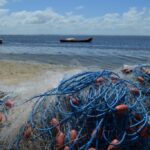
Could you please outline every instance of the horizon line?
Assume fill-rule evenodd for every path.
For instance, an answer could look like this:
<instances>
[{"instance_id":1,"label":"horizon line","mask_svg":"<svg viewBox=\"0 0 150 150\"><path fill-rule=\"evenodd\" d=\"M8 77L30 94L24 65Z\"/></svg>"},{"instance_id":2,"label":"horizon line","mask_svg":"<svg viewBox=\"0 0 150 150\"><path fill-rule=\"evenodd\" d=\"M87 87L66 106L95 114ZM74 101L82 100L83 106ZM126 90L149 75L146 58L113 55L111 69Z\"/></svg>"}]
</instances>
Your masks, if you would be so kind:
<instances>
[{"instance_id":1,"label":"horizon line","mask_svg":"<svg viewBox=\"0 0 150 150\"><path fill-rule=\"evenodd\" d=\"M23 35L28 36L29 36L36 35L34 36L38 35L41 36L39 35L44 36L48 35L55 36L148 36L149 38L150 35L143 35L131 34L127 35L129 34L40 34L36 33L38 34L0 34L0 36L10 36L8 35L12 36L10 35L15 36L15 35L18 36L16 35L21 36L25 36Z\"/></svg>"}]
</instances>

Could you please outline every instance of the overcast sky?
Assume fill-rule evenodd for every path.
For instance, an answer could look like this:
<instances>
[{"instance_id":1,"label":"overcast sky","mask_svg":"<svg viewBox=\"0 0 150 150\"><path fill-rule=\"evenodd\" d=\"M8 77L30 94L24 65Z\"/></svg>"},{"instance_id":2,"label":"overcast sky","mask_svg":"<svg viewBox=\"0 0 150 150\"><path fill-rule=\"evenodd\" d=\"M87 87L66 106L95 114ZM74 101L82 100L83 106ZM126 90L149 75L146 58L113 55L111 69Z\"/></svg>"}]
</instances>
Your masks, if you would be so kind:
<instances>
[{"instance_id":1,"label":"overcast sky","mask_svg":"<svg viewBox=\"0 0 150 150\"><path fill-rule=\"evenodd\" d=\"M110 35L150 35L150 0L0 0L0 34L87 34Z\"/></svg>"}]
</instances>

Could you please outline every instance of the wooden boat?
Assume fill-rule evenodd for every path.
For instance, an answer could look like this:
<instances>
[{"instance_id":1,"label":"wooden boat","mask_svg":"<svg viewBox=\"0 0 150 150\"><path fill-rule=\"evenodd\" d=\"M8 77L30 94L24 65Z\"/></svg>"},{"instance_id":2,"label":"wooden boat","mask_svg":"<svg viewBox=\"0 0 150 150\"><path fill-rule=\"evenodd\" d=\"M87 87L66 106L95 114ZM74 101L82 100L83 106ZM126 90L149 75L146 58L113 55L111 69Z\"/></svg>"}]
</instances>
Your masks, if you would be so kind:
<instances>
[{"instance_id":1,"label":"wooden boat","mask_svg":"<svg viewBox=\"0 0 150 150\"><path fill-rule=\"evenodd\" d=\"M64 39L61 39L60 42L90 42L94 39L92 38L80 39L72 38L68 38Z\"/></svg>"},{"instance_id":2,"label":"wooden boat","mask_svg":"<svg viewBox=\"0 0 150 150\"><path fill-rule=\"evenodd\" d=\"M0 38L0 44L4 43L3 42Z\"/></svg>"}]
</instances>

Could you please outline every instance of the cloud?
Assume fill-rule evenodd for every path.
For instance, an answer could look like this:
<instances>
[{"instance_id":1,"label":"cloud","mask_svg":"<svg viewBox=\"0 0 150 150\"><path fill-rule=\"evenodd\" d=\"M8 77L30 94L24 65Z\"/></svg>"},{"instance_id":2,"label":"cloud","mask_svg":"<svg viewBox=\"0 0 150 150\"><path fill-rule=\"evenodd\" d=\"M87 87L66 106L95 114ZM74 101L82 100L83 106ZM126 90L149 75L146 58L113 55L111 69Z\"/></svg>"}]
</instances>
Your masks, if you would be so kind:
<instances>
[{"instance_id":1,"label":"cloud","mask_svg":"<svg viewBox=\"0 0 150 150\"><path fill-rule=\"evenodd\" d=\"M3 7L7 2L7 0L0 0L0 7Z\"/></svg>"},{"instance_id":2,"label":"cloud","mask_svg":"<svg viewBox=\"0 0 150 150\"><path fill-rule=\"evenodd\" d=\"M113 34L122 35L150 35L150 9L146 8L139 10L136 8L130 8L128 11L121 14L117 13L109 13L102 16L98 16L93 18L85 18L84 16L80 15L76 15L73 13L67 13L63 15L60 14L50 8L48 8L44 10L30 11L26 11L10 12L6 9L0 9L0 34L102 34L109 35L107 34L115 35Z\"/></svg>"}]
</instances>

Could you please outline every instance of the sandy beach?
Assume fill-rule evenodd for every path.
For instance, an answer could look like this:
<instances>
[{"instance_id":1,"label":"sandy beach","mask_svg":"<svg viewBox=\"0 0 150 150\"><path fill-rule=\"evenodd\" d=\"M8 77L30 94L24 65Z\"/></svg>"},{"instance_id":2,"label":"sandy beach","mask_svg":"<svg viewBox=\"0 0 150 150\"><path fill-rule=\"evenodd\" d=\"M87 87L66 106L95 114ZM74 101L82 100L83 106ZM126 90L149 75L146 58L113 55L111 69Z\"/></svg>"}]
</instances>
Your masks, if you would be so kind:
<instances>
[{"instance_id":1,"label":"sandy beach","mask_svg":"<svg viewBox=\"0 0 150 150\"><path fill-rule=\"evenodd\" d=\"M1 83L10 85L15 84L19 84L17 83L23 82L27 80L31 80L31 79L36 77L37 76L38 76L50 68L48 65L44 64L34 64L22 62L20 61L21 62L13 61L9 61L3 60L5 61L0 61L0 81Z\"/></svg>"},{"instance_id":2,"label":"sandy beach","mask_svg":"<svg viewBox=\"0 0 150 150\"><path fill-rule=\"evenodd\" d=\"M39 63L31 61L24 61L4 60L0 60L0 83L1 83L9 85L17 84L34 79L37 77L43 76L45 73L49 71L54 72L59 70L64 72L70 70L72 70L76 68L81 68L78 66L69 66L58 64L43 63Z\"/></svg>"}]
</instances>

